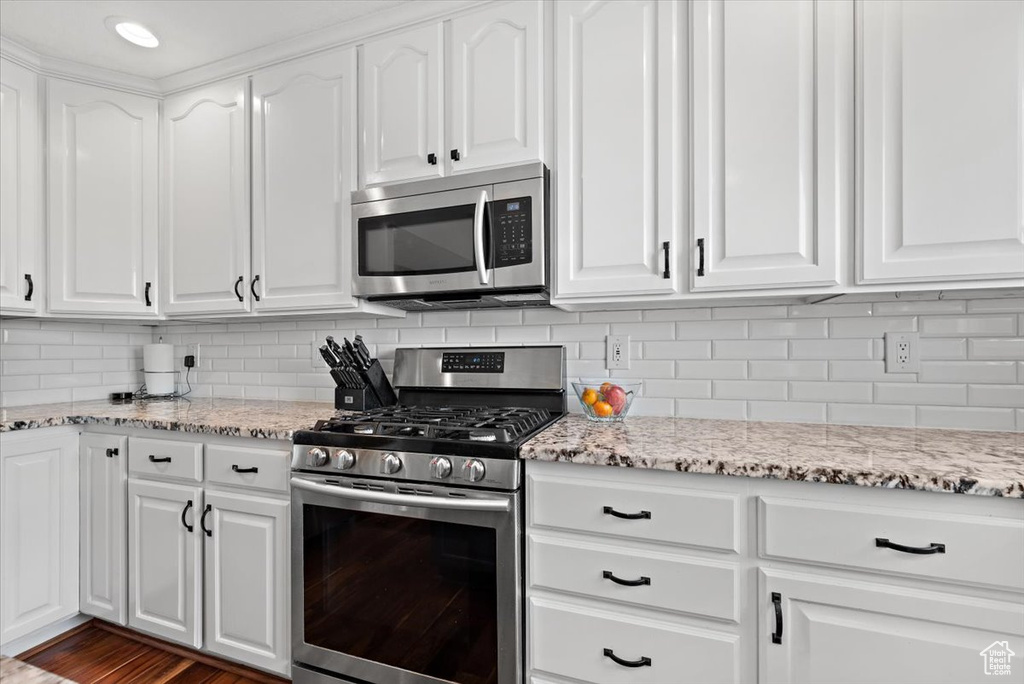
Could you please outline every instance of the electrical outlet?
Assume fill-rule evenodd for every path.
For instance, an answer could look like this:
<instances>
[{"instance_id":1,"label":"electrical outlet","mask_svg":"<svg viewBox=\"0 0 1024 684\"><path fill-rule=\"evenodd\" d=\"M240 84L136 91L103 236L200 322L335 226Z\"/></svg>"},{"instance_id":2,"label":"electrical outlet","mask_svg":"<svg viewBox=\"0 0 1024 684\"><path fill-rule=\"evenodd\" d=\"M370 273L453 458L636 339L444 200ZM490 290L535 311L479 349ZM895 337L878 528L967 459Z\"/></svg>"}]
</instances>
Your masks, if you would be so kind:
<instances>
[{"instance_id":1,"label":"electrical outlet","mask_svg":"<svg viewBox=\"0 0 1024 684\"><path fill-rule=\"evenodd\" d=\"M193 356L194 360L195 366L198 366L200 361L200 344L196 343L186 345L185 356Z\"/></svg>"},{"instance_id":2,"label":"electrical outlet","mask_svg":"<svg viewBox=\"0 0 1024 684\"><path fill-rule=\"evenodd\" d=\"M606 369L630 369L630 340L629 336L619 335L620 336L610 335L606 337Z\"/></svg>"},{"instance_id":3,"label":"electrical outlet","mask_svg":"<svg viewBox=\"0 0 1024 684\"><path fill-rule=\"evenodd\" d=\"M885 344L885 369L887 373L918 373L920 366L919 337L918 333L902 333L888 332L884 334Z\"/></svg>"}]
</instances>

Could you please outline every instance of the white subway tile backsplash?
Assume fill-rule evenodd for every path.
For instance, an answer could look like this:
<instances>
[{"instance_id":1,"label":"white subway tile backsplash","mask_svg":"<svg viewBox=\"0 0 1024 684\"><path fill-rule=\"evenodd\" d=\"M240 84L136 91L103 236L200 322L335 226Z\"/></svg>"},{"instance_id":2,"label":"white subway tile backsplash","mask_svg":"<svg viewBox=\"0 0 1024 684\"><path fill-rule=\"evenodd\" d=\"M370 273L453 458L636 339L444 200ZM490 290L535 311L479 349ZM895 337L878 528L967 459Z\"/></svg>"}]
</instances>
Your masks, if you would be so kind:
<instances>
[{"instance_id":1,"label":"white subway tile backsplash","mask_svg":"<svg viewBox=\"0 0 1024 684\"><path fill-rule=\"evenodd\" d=\"M918 377L919 382L926 383L940 383L944 382L957 383L1016 383L1016 369L1013 361L968 361L964 362L950 361L921 361Z\"/></svg>"},{"instance_id":2,"label":"white subway tile backsplash","mask_svg":"<svg viewBox=\"0 0 1024 684\"><path fill-rule=\"evenodd\" d=\"M747 377L747 362L742 360L681 360L675 362L675 376L681 378L706 379L743 379Z\"/></svg>"},{"instance_id":3,"label":"white subway tile backsplash","mask_svg":"<svg viewBox=\"0 0 1024 684\"><path fill-rule=\"evenodd\" d=\"M675 327L675 338L681 340L715 340L746 339L748 335L748 320L723 320L721 321L704 321L682 322L677 323Z\"/></svg>"},{"instance_id":4,"label":"white subway tile backsplash","mask_svg":"<svg viewBox=\"0 0 1024 684\"><path fill-rule=\"evenodd\" d=\"M1016 426L1015 415L1013 409L1004 408L917 406L917 426L922 427L947 428L953 425L966 429L997 430L1013 431Z\"/></svg>"},{"instance_id":5,"label":"white subway tile backsplash","mask_svg":"<svg viewBox=\"0 0 1024 684\"><path fill-rule=\"evenodd\" d=\"M960 406L967 404L967 386L959 384L905 384L875 383L875 401L879 403L892 404L926 404Z\"/></svg>"},{"instance_id":6,"label":"white subway tile backsplash","mask_svg":"<svg viewBox=\"0 0 1024 684\"><path fill-rule=\"evenodd\" d=\"M857 359L870 360L873 355L872 339L851 339L829 340L790 340L789 345L789 356L793 359Z\"/></svg>"},{"instance_id":7,"label":"white subway tile backsplash","mask_svg":"<svg viewBox=\"0 0 1024 684\"><path fill-rule=\"evenodd\" d=\"M717 399L777 400L775 401L786 401L788 392L788 383L784 381L754 380L714 380L713 385L713 397Z\"/></svg>"},{"instance_id":8,"label":"white subway tile backsplash","mask_svg":"<svg viewBox=\"0 0 1024 684\"><path fill-rule=\"evenodd\" d=\"M828 380L828 362L823 360L783 361L757 360L748 362L749 378L760 380Z\"/></svg>"},{"instance_id":9,"label":"white subway tile backsplash","mask_svg":"<svg viewBox=\"0 0 1024 684\"><path fill-rule=\"evenodd\" d=\"M190 374L194 396L225 396L333 401L333 383L322 362L315 366L312 354L325 335L352 338L358 331L389 372L398 346L469 346L487 344L564 344L570 377L640 378L645 387L631 410L636 414L821 422L907 425L944 422L942 427L1024 428L1024 299L942 300L925 297L896 298L880 295L886 301L806 305L612 311L573 313L544 308L417 313L388 319L306 319L174 324L159 326L113 323L73 323L56 320L0 319L1 402L8 404L104 397L109 391L135 389L141 384L141 345L161 338L175 345L179 360L190 340L203 345L199 367ZM920 374L888 374L884 372L882 332L916 329L922 330ZM631 368L611 371L605 368L605 335L630 334Z\"/></svg>"},{"instance_id":10,"label":"white subway tile backsplash","mask_svg":"<svg viewBox=\"0 0 1024 684\"><path fill-rule=\"evenodd\" d=\"M827 421L827 405L823 403L784 401L748 401L748 419L758 421L823 423Z\"/></svg>"},{"instance_id":11,"label":"white subway tile backsplash","mask_svg":"<svg viewBox=\"0 0 1024 684\"><path fill-rule=\"evenodd\" d=\"M790 385L790 398L796 401L829 402L860 403L871 403L873 398L873 388L871 383L865 382L832 382L792 381Z\"/></svg>"},{"instance_id":12,"label":"white subway tile backsplash","mask_svg":"<svg viewBox=\"0 0 1024 684\"><path fill-rule=\"evenodd\" d=\"M968 355L969 359L988 360L1009 359L1024 360L1024 338L974 338L969 340L968 347Z\"/></svg>"},{"instance_id":13,"label":"white subway tile backsplash","mask_svg":"<svg viewBox=\"0 0 1024 684\"><path fill-rule=\"evenodd\" d=\"M1024 408L1024 385L1016 384L1012 385L968 385L968 404L974 406L1005 407Z\"/></svg>"},{"instance_id":14,"label":"white subway tile backsplash","mask_svg":"<svg viewBox=\"0 0 1024 684\"><path fill-rule=\"evenodd\" d=\"M713 358L718 359L785 359L788 355L788 348L786 340L727 340L713 342Z\"/></svg>"},{"instance_id":15,"label":"white subway tile backsplash","mask_svg":"<svg viewBox=\"0 0 1024 684\"><path fill-rule=\"evenodd\" d=\"M862 318L853 317L835 319L831 321L829 334L830 338L881 338L885 332L912 332L917 330L917 320L913 317L876 317Z\"/></svg>"},{"instance_id":16,"label":"white subway tile backsplash","mask_svg":"<svg viewBox=\"0 0 1024 684\"><path fill-rule=\"evenodd\" d=\"M928 336L950 336L954 337L973 336L1012 336L1017 334L1017 324L1016 317L1012 315L994 315L992 316L928 316L921 319L921 334Z\"/></svg>"},{"instance_id":17,"label":"white subway tile backsplash","mask_svg":"<svg viewBox=\"0 0 1024 684\"><path fill-rule=\"evenodd\" d=\"M889 405L879 404L856 404L828 403L828 422L839 424L911 427L915 425L916 419L916 408L912 406Z\"/></svg>"},{"instance_id":18,"label":"white subway tile backsplash","mask_svg":"<svg viewBox=\"0 0 1024 684\"><path fill-rule=\"evenodd\" d=\"M795 320L754 320L750 322L749 338L779 338L784 339L801 338L820 339L828 336L828 319L797 319Z\"/></svg>"}]
</instances>

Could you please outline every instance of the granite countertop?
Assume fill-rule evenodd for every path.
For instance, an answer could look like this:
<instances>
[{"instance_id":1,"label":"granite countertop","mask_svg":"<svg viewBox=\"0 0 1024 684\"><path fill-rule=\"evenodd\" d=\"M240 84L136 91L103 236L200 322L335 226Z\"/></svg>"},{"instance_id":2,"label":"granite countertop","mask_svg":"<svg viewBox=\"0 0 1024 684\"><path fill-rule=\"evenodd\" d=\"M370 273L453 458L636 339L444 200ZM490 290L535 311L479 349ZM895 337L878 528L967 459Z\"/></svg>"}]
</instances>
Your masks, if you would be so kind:
<instances>
[{"instance_id":1,"label":"granite countertop","mask_svg":"<svg viewBox=\"0 0 1024 684\"><path fill-rule=\"evenodd\" d=\"M597 423L573 413L524 444L520 456L529 459L751 477L849 484L864 486L1024 498L1024 433L777 423L652 417L631 417L621 423Z\"/></svg>"},{"instance_id":2,"label":"granite countertop","mask_svg":"<svg viewBox=\"0 0 1024 684\"><path fill-rule=\"evenodd\" d=\"M331 417L336 412L332 403L316 402L196 398L171 400L143 400L125 404L113 404L105 400L12 407L0 409L0 432L66 425L94 424L232 436L290 440L295 430L311 429L317 420Z\"/></svg>"}]
</instances>

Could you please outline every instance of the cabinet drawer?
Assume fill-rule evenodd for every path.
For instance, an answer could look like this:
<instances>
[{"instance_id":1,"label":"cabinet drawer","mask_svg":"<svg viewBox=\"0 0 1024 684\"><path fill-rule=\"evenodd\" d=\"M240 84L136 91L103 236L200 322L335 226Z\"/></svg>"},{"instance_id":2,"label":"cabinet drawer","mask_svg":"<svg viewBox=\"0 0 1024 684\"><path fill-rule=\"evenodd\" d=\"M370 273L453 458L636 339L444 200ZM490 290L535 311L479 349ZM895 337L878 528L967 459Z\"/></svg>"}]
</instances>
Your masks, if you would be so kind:
<instances>
[{"instance_id":1,"label":"cabinet drawer","mask_svg":"<svg viewBox=\"0 0 1024 684\"><path fill-rule=\"evenodd\" d=\"M579 606L546 601L535 597L530 600L529 626L531 657L530 668L578 680L606 684L712 684L738 681L738 637L662 622L654 622ZM631 667L616 663L605 650L622 660L634 662L649 659L650 665Z\"/></svg>"},{"instance_id":2,"label":"cabinet drawer","mask_svg":"<svg viewBox=\"0 0 1024 684\"><path fill-rule=\"evenodd\" d=\"M530 534L528 549L530 586L569 592L641 606L693 614L737 622L737 569L733 564L631 550L621 550L606 546L551 538ZM641 584L620 584L624 581Z\"/></svg>"},{"instance_id":3,"label":"cabinet drawer","mask_svg":"<svg viewBox=\"0 0 1024 684\"><path fill-rule=\"evenodd\" d=\"M129 472L135 474L182 479L197 482L202 482L202 451L204 446L200 443L184 442L169 440L132 437L129 440Z\"/></svg>"},{"instance_id":4,"label":"cabinet drawer","mask_svg":"<svg viewBox=\"0 0 1024 684\"><path fill-rule=\"evenodd\" d=\"M713 494L667 487L631 486L627 483L609 483L581 480L564 480L535 475L530 477L528 490L531 525L675 544L688 545L738 552L737 497L727 494Z\"/></svg>"},{"instance_id":5,"label":"cabinet drawer","mask_svg":"<svg viewBox=\"0 0 1024 684\"><path fill-rule=\"evenodd\" d=\"M796 500L761 498L758 503L761 523L761 555L766 558L787 559L954 582L990 585L1011 590L1024 590L1024 520L922 513L899 509L869 508ZM881 546L877 540L917 549L926 549L936 544L943 545L942 553L919 554Z\"/></svg>"},{"instance_id":6,"label":"cabinet drawer","mask_svg":"<svg viewBox=\"0 0 1024 684\"><path fill-rule=\"evenodd\" d=\"M207 445L206 450L206 463L207 481L214 483L286 492L289 486L290 450L282 449L268 449L215 445Z\"/></svg>"}]
</instances>

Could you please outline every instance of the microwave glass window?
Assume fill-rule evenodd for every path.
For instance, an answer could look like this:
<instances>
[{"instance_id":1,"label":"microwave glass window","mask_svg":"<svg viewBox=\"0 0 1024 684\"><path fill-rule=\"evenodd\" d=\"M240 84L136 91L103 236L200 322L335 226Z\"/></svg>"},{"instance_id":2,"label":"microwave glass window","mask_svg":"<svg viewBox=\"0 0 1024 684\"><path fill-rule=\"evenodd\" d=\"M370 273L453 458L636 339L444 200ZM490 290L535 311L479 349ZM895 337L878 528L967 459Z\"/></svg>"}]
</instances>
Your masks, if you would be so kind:
<instances>
[{"instance_id":1,"label":"microwave glass window","mask_svg":"<svg viewBox=\"0 0 1024 684\"><path fill-rule=\"evenodd\" d=\"M358 270L360 275L422 275L476 271L473 238L475 205L468 204L460 206L359 219L359 241Z\"/></svg>"}]
</instances>

